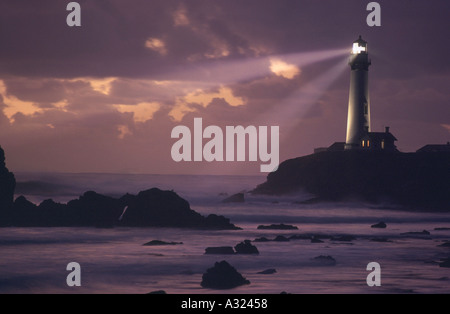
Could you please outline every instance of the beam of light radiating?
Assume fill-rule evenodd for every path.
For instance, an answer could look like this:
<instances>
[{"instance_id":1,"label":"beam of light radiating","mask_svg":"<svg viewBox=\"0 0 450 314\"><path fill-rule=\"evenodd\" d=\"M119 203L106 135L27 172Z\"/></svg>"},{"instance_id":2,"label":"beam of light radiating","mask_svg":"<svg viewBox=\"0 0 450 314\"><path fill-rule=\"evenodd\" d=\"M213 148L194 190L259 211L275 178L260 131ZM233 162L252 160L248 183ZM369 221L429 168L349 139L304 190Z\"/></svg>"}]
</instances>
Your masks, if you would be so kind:
<instances>
[{"instance_id":1,"label":"beam of light radiating","mask_svg":"<svg viewBox=\"0 0 450 314\"><path fill-rule=\"evenodd\" d=\"M255 123L259 123L262 125L269 123L273 125L279 125L281 133L285 137L295 128L307 112L320 98L345 70L348 60L346 58L318 77L302 86L297 90L284 99L277 105L255 118L256 119Z\"/></svg>"},{"instance_id":2,"label":"beam of light radiating","mask_svg":"<svg viewBox=\"0 0 450 314\"><path fill-rule=\"evenodd\" d=\"M272 73L270 68L272 60L277 59L301 67L322 61L342 56L348 54L348 48L343 49L336 49L320 51L276 55L254 58L230 61L220 61L210 62L205 64L193 65L186 67L181 71L169 71L167 79L196 81L213 85L235 83L265 76Z\"/></svg>"}]
</instances>

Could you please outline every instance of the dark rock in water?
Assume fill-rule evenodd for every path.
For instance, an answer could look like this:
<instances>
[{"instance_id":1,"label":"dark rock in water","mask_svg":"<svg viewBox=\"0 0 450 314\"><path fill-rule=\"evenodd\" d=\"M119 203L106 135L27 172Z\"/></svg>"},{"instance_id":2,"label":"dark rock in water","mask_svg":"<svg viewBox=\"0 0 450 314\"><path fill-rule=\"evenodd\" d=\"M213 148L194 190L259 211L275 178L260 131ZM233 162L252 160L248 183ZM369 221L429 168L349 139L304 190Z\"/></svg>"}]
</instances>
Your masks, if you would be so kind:
<instances>
[{"instance_id":1,"label":"dark rock in water","mask_svg":"<svg viewBox=\"0 0 450 314\"><path fill-rule=\"evenodd\" d=\"M313 237L311 239L311 243L323 243L325 242L317 238Z\"/></svg>"},{"instance_id":2,"label":"dark rock in water","mask_svg":"<svg viewBox=\"0 0 450 314\"><path fill-rule=\"evenodd\" d=\"M11 217L11 213L14 201L14 194L16 186L16 181L14 175L10 172L6 166L5 161L5 155L3 150L0 146L0 226L8 226L12 225Z\"/></svg>"},{"instance_id":3,"label":"dark rock in water","mask_svg":"<svg viewBox=\"0 0 450 314\"><path fill-rule=\"evenodd\" d=\"M429 231L425 230L424 230L420 232L411 232L401 233L401 235L431 235L431 233Z\"/></svg>"},{"instance_id":4,"label":"dark rock in water","mask_svg":"<svg viewBox=\"0 0 450 314\"><path fill-rule=\"evenodd\" d=\"M268 230L298 230L298 227L290 225L280 224L273 224L268 226L262 225L258 226L257 229Z\"/></svg>"},{"instance_id":5,"label":"dark rock in water","mask_svg":"<svg viewBox=\"0 0 450 314\"><path fill-rule=\"evenodd\" d=\"M379 223L372 225L371 224L371 228L385 228L387 227L386 223L382 222L379 222Z\"/></svg>"},{"instance_id":6,"label":"dark rock in water","mask_svg":"<svg viewBox=\"0 0 450 314\"><path fill-rule=\"evenodd\" d=\"M448 169L450 161L450 153L446 152L425 153L404 153L396 152L347 150L345 151L331 151L314 154L285 161L279 165L278 170L269 174L265 183L258 186L252 193L256 194L277 195L288 194L303 189L324 201L345 201L349 199L358 199L376 204L386 199L405 208L449 211L450 197L450 173Z\"/></svg>"},{"instance_id":7,"label":"dark rock in water","mask_svg":"<svg viewBox=\"0 0 450 314\"><path fill-rule=\"evenodd\" d=\"M378 242L383 243L392 242L392 241L386 238L373 238L369 240L373 242Z\"/></svg>"},{"instance_id":8,"label":"dark rock in water","mask_svg":"<svg viewBox=\"0 0 450 314\"><path fill-rule=\"evenodd\" d=\"M286 237L281 235L277 236L273 241L280 242L287 242L291 241Z\"/></svg>"},{"instance_id":9,"label":"dark rock in water","mask_svg":"<svg viewBox=\"0 0 450 314\"><path fill-rule=\"evenodd\" d=\"M298 235L293 235L288 238L291 240L309 240L313 237L311 235L307 234L296 234Z\"/></svg>"},{"instance_id":10,"label":"dark rock in water","mask_svg":"<svg viewBox=\"0 0 450 314\"><path fill-rule=\"evenodd\" d=\"M163 290L156 290L158 291L153 291L148 294L165 294L167 293Z\"/></svg>"},{"instance_id":11,"label":"dark rock in water","mask_svg":"<svg viewBox=\"0 0 450 314\"><path fill-rule=\"evenodd\" d=\"M250 240L243 240L245 241L238 244L235 246L235 250L237 254L259 254L259 252L256 246L252 245Z\"/></svg>"},{"instance_id":12,"label":"dark rock in water","mask_svg":"<svg viewBox=\"0 0 450 314\"><path fill-rule=\"evenodd\" d=\"M245 197L244 193L237 193L227 198L222 201L224 203L244 203L245 201Z\"/></svg>"},{"instance_id":13,"label":"dark rock in water","mask_svg":"<svg viewBox=\"0 0 450 314\"><path fill-rule=\"evenodd\" d=\"M447 241L443 243L439 245L437 246L439 247L450 247L450 241Z\"/></svg>"},{"instance_id":14,"label":"dark rock in water","mask_svg":"<svg viewBox=\"0 0 450 314\"><path fill-rule=\"evenodd\" d=\"M448 259L445 259L441 262L439 264L440 267L446 268L450 268L450 258L446 258Z\"/></svg>"},{"instance_id":15,"label":"dark rock in water","mask_svg":"<svg viewBox=\"0 0 450 314\"><path fill-rule=\"evenodd\" d=\"M450 230L450 228L444 227L440 227L442 228L434 228L435 231L446 231Z\"/></svg>"},{"instance_id":16,"label":"dark rock in water","mask_svg":"<svg viewBox=\"0 0 450 314\"><path fill-rule=\"evenodd\" d=\"M356 238L356 237L349 235L341 235L343 236L336 237L332 237L331 240L334 241L350 242L357 239Z\"/></svg>"},{"instance_id":17,"label":"dark rock in water","mask_svg":"<svg viewBox=\"0 0 450 314\"><path fill-rule=\"evenodd\" d=\"M191 209L189 203L172 191L165 191L156 188L144 191L136 195L127 194L118 199L102 195L92 191L86 192L78 199L73 200L65 204L58 204L51 200L44 201L38 207L28 201L23 197L19 197L14 203L11 211L0 211L0 215L8 213L3 221L8 221L8 225L21 226L69 226L108 227L119 226L142 227L171 227L205 229L222 230L235 230L240 229L231 223L229 219L213 214L205 217Z\"/></svg>"},{"instance_id":18,"label":"dark rock in water","mask_svg":"<svg viewBox=\"0 0 450 314\"><path fill-rule=\"evenodd\" d=\"M263 275L273 274L277 272L276 269L266 269L266 270L256 273L259 274L265 274Z\"/></svg>"},{"instance_id":19,"label":"dark rock in water","mask_svg":"<svg viewBox=\"0 0 450 314\"><path fill-rule=\"evenodd\" d=\"M259 237L261 238L257 238L253 241L256 242L267 242L272 241L265 237Z\"/></svg>"},{"instance_id":20,"label":"dark rock in water","mask_svg":"<svg viewBox=\"0 0 450 314\"><path fill-rule=\"evenodd\" d=\"M148 242L142 245L147 246L156 246L173 245L179 245L184 243L182 242L168 242L157 240L153 240L149 242Z\"/></svg>"},{"instance_id":21,"label":"dark rock in water","mask_svg":"<svg viewBox=\"0 0 450 314\"><path fill-rule=\"evenodd\" d=\"M321 255L314 258L312 259L316 262L318 262L323 265L332 266L336 264L336 260L331 256L327 256Z\"/></svg>"},{"instance_id":22,"label":"dark rock in water","mask_svg":"<svg viewBox=\"0 0 450 314\"><path fill-rule=\"evenodd\" d=\"M235 252L232 247L226 246L222 246L224 247L209 247L205 249L205 254L223 254L221 255L235 254Z\"/></svg>"},{"instance_id":23,"label":"dark rock in water","mask_svg":"<svg viewBox=\"0 0 450 314\"><path fill-rule=\"evenodd\" d=\"M231 289L243 285L250 284L250 281L246 280L239 272L226 261L222 261L220 262L216 262L214 267L207 270L202 279L201 286L205 288L218 289Z\"/></svg>"}]
</instances>

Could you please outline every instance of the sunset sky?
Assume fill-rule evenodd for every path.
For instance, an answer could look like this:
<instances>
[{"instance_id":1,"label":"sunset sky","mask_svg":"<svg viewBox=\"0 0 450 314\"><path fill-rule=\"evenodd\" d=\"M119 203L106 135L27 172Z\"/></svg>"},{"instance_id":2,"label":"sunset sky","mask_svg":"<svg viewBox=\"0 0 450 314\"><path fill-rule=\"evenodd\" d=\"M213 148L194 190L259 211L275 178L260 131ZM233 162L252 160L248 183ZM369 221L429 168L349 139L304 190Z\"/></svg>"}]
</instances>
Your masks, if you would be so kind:
<instances>
[{"instance_id":1,"label":"sunset sky","mask_svg":"<svg viewBox=\"0 0 450 314\"><path fill-rule=\"evenodd\" d=\"M160 0L80 0L82 27L68 27L66 5L71 1L53 0L9 0L0 2L0 144L5 150L9 169L13 171L92 172L176 174L259 174L260 162L248 163L205 162L175 163L171 157L171 131L177 124L192 127L194 118L201 117L204 125L280 126L280 161L312 153L315 147L328 146L336 141L345 141L350 68L346 62L353 42L360 34L367 42L372 65L369 74L370 86L372 131L383 131L387 125L398 140L397 145L402 152L414 151L426 144L443 144L450 140L450 43L448 39L450 2L446 0L412 0L380 1L382 27L369 27L366 23L368 1L266 0L194 0L182 1Z\"/></svg>"}]
</instances>

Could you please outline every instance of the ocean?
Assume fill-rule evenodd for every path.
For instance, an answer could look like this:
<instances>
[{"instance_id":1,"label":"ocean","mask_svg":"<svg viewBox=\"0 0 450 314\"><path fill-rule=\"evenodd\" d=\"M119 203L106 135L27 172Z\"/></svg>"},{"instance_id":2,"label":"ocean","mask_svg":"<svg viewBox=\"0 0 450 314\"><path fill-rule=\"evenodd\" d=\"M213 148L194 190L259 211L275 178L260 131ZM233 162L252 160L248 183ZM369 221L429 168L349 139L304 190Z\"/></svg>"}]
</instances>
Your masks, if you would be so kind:
<instances>
[{"instance_id":1,"label":"ocean","mask_svg":"<svg viewBox=\"0 0 450 314\"><path fill-rule=\"evenodd\" d=\"M27 173L15 173L18 184L17 193L36 203L51 198L62 203L77 198L86 191L91 190L111 196L120 196L126 193L136 194L140 191L155 187L174 191L191 203L192 209L204 215L215 214L224 215L243 230L214 231L166 228L0 228L0 293L104 293L143 294L162 289L168 293L207 294L231 293L235 294L328 293L450 293L450 269L438 266L442 260L450 257L450 248L439 246L450 239L450 213L411 212L392 208L387 204L377 206L361 203L337 203L301 204L311 196L302 192L286 197L271 197L246 194L246 203L224 203L220 201L234 193L250 191L264 181L265 177L241 176L204 176ZM251 283L231 290L214 290L201 287L202 275L217 262L225 259ZM287 238L298 235L297 239L287 241L251 242L259 249L260 255L205 255L205 248L213 246L233 246L247 239L252 240L262 237L273 239L281 235ZM77 262L81 267L81 287L70 287L66 284L67 264ZM381 286L368 286L366 279L370 273L366 265L376 261L381 267ZM282 224L295 225L299 230L259 230L258 225ZM152 240L184 243L178 245L156 246L142 246ZM313 258L319 256L331 256L336 263L323 263ZM313 243L303 236L313 234L322 239L323 243ZM381 220L388 225L385 229L370 228ZM339 241L339 236L352 236L351 241ZM274 274L259 274L266 269L276 269ZM426 229L430 234L421 234Z\"/></svg>"}]
</instances>

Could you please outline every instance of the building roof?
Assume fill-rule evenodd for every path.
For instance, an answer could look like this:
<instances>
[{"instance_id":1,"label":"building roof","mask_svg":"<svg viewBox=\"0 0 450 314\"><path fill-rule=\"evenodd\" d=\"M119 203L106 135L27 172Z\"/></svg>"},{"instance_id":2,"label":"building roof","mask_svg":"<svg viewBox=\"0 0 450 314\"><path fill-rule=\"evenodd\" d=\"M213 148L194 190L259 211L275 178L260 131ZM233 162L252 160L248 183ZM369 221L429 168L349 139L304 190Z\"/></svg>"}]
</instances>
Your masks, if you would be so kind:
<instances>
[{"instance_id":1,"label":"building roof","mask_svg":"<svg viewBox=\"0 0 450 314\"><path fill-rule=\"evenodd\" d=\"M446 143L448 144L432 144L426 145L416 151L419 152L450 152L450 142Z\"/></svg>"},{"instance_id":2,"label":"building roof","mask_svg":"<svg viewBox=\"0 0 450 314\"><path fill-rule=\"evenodd\" d=\"M362 139L377 140L377 141L386 140L397 141L397 140L393 134L389 132L368 132L367 134L362 137Z\"/></svg>"}]
</instances>

